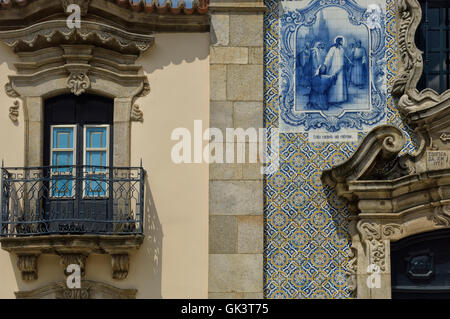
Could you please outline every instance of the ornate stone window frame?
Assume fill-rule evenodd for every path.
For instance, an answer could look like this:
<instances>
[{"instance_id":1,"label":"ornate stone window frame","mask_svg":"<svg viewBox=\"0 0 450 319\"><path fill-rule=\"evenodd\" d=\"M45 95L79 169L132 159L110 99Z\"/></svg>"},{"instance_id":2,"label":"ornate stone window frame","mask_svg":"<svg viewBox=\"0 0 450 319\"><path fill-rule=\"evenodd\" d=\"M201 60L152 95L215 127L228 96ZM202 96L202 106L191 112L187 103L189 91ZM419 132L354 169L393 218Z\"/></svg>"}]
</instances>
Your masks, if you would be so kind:
<instances>
[{"instance_id":1,"label":"ornate stone window frame","mask_svg":"<svg viewBox=\"0 0 450 319\"><path fill-rule=\"evenodd\" d=\"M423 70L422 52L416 47L414 40L416 31L421 19L421 8L418 0L397 0L397 30L399 57L398 72L393 85L392 93L398 100L398 106L407 123L413 128L419 142L418 149L412 154L400 153L407 140L399 128L389 125L384 125L376 128L367 135L353 155L348 160L323 172L322 179L324 183L334 188L338 196L346 199L351 215L349 230L351 238L351 247L347 269L349 288L356 293L357 298L391 298L391 282L390 243L417 234L450 227L450 143L450 89L441 95L429 88L419 92L416 87ZM379 285L374 279L379 277Z\"/></svg>"},{"instance_id":2,"label":"ornate stone window frame","mask_svg":"<svg viewBox=\"0 0 450 319\"><path fill-rule=\"evenodd\" d=\"M143 113L134 103L137 98L147 95L150 90L150 86L141 66L134 64L140 53L150 48L154 42L154 34L143 34L128 32L107 23L86 20L81 22L81 29L69 29L65 20L50 20L36 23L24 28L0 31L0 39L14 50L18 57L18 62L13 64L18 72L9 76L9 82L4 85L8 97L22 99L25 143L24 158L24 167L43 167L44 100L57 95L69 93L77 95L90 93L108 97L114 99L113 131L114 137L114 166L130 167L131 121L143 121ZM80 264L83 276L86 259L90 253L110 254L113 279L123 279L127 277L129 266L129 254L140 247L143 241L143 234L119 236L81 235L57 235L1 238L2 248L17 255L17 265L22 275L22 280L35 280L38 276L38 257L42 254L59 254L63 267L73 263ZM13 118L17 120L17 108L15 112Z\"/></svg>"},{"instance_id":3,"label":"ornate stone window frame","mask_svg":"<svg viewBox=\"0 0 450 319\"><path fill-rule=\"evenodd\" d=\"M418 49L415 43L415 35L422 18L422 12L420 4L418 0L396 0L397 16L397 38L399 59L397 75L393 83L392 94L399 99L398 104L399 109L406 117L408 121L412 121L417 117L417 113L432 108L438 104L450 105L450 89L441 94L429 88L419 92L417 89L417 84L422 76L423 66L423 59L421 50Z\"/></svg>"}]
</instances>

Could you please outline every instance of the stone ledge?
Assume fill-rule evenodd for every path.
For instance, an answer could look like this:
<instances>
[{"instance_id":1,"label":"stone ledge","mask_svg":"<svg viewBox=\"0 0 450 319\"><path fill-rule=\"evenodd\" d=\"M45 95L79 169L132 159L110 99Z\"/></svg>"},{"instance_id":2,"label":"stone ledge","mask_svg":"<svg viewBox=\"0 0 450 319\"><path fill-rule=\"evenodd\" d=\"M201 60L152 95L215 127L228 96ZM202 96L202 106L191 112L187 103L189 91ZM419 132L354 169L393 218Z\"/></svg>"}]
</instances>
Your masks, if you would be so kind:
<instances>
[{"instance_id":1,"label":"stone ledge","mask_svg":"<svg viewBox=\"0 0 450 319\"><path fill-rule=\"evenodd\" d=\"M129 254L140 247L144 239L144 235L49 235L45 236L15 237L0 239L2 249L3 249L18 256L17 266L21 272L23 280L28 281L38 279L38 259L41 254L53 254L61 256L61 263L64 267L64 272L68 264L75 263L79 265L83 276L85 265L85 261L91 253L111 255L112 277L115 279L123 279L127 277L129 266Z\"/></svg>"}]
</instances>

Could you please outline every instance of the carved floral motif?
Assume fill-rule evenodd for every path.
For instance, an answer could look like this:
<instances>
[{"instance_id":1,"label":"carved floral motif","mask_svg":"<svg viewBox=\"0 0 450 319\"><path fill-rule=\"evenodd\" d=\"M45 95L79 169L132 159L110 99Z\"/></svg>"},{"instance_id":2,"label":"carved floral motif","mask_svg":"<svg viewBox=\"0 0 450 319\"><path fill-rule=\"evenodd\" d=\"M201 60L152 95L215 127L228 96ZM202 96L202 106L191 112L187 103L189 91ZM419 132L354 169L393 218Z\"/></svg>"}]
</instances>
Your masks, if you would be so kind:
<instances>
[{"instance_id":1,"label":"carved floral motif","mask_svg":"<svg viewBox=\"0 0 450 319\"><path fill-rule=\"evenodd\" d=\"M67 86L71 91L73 93L78 96L79 95L83 93L88 89L90 88L91 83L89 78L86 73L82 72L72 72L69 76L67 80Z\"/></svg>"},{"instance_id":2,"label":"carved floral motif","mask_svg":"<svg viewBox=\"0 0 450 319\"><path fill-rule=\"evenodd\" d=\"M386 271L386 250L384 237L388 237L403 232L401 225L395 224L390 224L382 225L374 222L370 223L368 222L358 221L357 228L362 238L362 242L366 245L367 254L369 257L369 264L374 264L380 267L380 271Z\"/></svg>"}]
</instances>

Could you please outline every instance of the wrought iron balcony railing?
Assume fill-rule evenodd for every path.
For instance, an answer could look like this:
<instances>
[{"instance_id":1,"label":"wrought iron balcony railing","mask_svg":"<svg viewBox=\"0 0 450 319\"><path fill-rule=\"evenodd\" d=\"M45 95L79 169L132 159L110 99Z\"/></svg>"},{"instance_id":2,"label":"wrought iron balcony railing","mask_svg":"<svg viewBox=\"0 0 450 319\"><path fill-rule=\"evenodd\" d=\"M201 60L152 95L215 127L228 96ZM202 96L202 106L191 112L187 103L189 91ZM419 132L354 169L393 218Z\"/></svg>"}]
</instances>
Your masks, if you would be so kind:
<instances>
[{"instance_id":1,"label":"wrought iron balcony railing","mask_svg":"<svg viewBox=\"0 0 450 319\"><path fill-rule=\"evenodd\" d=\"M2 168L1 179L1 210L0 237L12 237L36 235L65 234L87 234L110 235L143 234L144 177L145 171L142 167L65 166L49 166L45 167L15 168Z\"/></svg>"}]
</instances>

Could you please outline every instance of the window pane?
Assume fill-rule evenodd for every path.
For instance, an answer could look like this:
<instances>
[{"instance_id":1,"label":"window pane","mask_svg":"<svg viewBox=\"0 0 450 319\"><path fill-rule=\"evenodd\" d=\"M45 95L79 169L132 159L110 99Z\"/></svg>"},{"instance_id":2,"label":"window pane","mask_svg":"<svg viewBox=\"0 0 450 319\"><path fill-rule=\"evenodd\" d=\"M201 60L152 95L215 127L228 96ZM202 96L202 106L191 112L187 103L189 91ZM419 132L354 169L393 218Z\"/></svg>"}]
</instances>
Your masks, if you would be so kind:
<instances>
[{"instance_id":1,"label":"window pane","mask_svg":"<svg viewBox=\"0 0 450 319\"><path fill-rule=\"evenodd\" d=\"M106 148L107 146L107 128L105 127L90 127L86 128L86 147L91 148Z\"/></svg>"},{"instance_id":2,"label":"window pane","mask_svg":"<svg viewBox=\"0 0 450 319\"><path fill-rule=\"evenodd\" d=\"M64 128L54 127L53 130L53 148L73 148L73 132L74 128L70 127Z\"/></svg>"},{"instance_id":3,"label":"window pane","mask_svg":"<svg viewBox=\"0 0 450 319\"><path fill-rule=\"evenodd\" d=\"M429 27L432 28L438 28L440 24L440 9L438 8L428 8L428 17Z\"/></svg>"},{"instance_id":4,"label":"window pane","mask_svg":"<svg viewBox=\"0 0 450 319\"><path fill-rule=\"evenodd\" d=\"M107 189L107 184L105 180L105 176L103 175L90 175L86 177L85 190L85 195L90 197L101 196L105 196L106 194Z\"/></svg>"},{"instance_id":5,"label":"window pane","mask_svg":"<svg viewBox=\"0 0 450 319\"><path fill-rule=\"evenodd\" d=\"M432 49L436 49L437 50L441 49L441 44L440 31L430 31L428 34L429 47ZM442 45L445 46L445 43Z\"/></svg>"},{"instance_id":6,"label":"window pane","mask_svg":"<svg viewBox=\"0 0 450 319\"><path fill-rule=\"evenodd\" d=\"M73 165L73 152L69 151L54 151L53 153L52 162L52 166L64 166ZM67 172L71 171L71 167L56 167L52 169L55 172Z\"/></svg>"},{"instance_id":7,"label":"window pane","mask_svg":"<svg viewBox=\"0 0 450 319\"><path fill-rule=\"evenodd\" d=\"M52 180L52 196L59 197L71 197L72 195L72 184L74 182L70 179L58 177L53 177Z\"/></svg>"},{"instance_id":8,"label":"window pane","mask_svg":"<svg viewBox=\"0 0 450 319\"><path fill-rule=\"evenodd\" d=\"M439 75L429 75L428 82L428 87L438 92L440 92L440 79Z\"/></svg>"}]
</instances>

